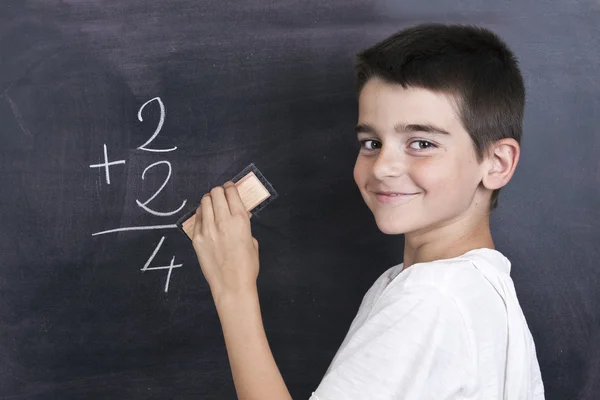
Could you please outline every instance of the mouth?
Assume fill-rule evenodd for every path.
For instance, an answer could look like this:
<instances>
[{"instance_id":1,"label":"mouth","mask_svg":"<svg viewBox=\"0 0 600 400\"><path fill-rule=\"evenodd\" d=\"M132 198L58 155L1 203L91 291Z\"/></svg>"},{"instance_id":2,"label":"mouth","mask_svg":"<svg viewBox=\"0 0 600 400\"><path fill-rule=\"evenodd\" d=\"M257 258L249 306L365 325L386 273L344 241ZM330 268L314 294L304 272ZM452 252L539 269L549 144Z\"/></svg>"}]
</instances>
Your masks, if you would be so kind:
<instances>
[{"instance_id":1,"label":"mouth","mask_svg":"<svg viewBox=\"0 0 600 400\"><path fill-rule=\"evenodd\" d=\"M412 193L394 192L375 192L376 195L395 196L404 196L416 194L418 193Z\"/></svg>"},{"instance_id":2,"label":"mouth","mask_svg":"<svg viewBox=\"0 0 600 400\"><path fill-rule=\"evenodd\" d=\"M417 196L420 193L412 193L390 192L374 192L378 203L385 204L402 204L407 202Z\"/></svg>"}]
</instances>

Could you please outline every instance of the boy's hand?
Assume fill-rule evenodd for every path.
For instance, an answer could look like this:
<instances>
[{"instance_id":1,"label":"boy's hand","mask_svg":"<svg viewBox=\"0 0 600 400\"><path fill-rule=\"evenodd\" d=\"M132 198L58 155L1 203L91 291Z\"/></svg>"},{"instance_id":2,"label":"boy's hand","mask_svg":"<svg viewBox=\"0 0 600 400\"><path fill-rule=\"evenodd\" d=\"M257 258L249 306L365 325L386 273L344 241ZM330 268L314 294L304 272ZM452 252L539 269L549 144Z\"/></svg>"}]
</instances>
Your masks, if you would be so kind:
<instances>
[{"instance_id":1,"label":"boy's hand","mask_svg":"<svg viewBox=\"0 0 600 400\"><path fill-rule=\"evenodd\" d=\"M202 271L210 286L213 297L228 295L236 295L256 289L256 281L259 270L258 241L251 236L250 213L245 209L236 186L233 182L229 181L222 186L215 187L202 198L200 206L197 210L192 240Z\"/></svg>"}]
</instances>

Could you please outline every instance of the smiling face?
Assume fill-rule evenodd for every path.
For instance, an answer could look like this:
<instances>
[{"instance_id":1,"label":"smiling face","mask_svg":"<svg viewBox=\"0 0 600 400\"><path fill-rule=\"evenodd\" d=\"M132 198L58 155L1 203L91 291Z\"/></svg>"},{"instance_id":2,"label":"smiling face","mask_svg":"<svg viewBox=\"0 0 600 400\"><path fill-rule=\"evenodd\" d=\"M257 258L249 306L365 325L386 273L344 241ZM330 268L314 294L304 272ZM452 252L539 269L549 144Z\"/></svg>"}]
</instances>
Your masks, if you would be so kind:
<instances>
[{"instance_id":1,"label":"smiling face","mask_svg":"<svg viewBox=\"0 0 600 400\"><path fill-rule=\"evenodd\" d=\"M421 231L429 231L465 218L488 207L491 192L480 185L485 165L478 163L472 140L459 119L455 103L450 96L419 88L404 88L398 84L388 83L378 78L372 78L364 85L359 97L359 113L357 133L361 146L354 170L354 178L365 202L373 213L380 231L389 234L397 234ZM385 192L398 192L398 196L383 196L376 193Z\"/></svg>"}]
</instances>

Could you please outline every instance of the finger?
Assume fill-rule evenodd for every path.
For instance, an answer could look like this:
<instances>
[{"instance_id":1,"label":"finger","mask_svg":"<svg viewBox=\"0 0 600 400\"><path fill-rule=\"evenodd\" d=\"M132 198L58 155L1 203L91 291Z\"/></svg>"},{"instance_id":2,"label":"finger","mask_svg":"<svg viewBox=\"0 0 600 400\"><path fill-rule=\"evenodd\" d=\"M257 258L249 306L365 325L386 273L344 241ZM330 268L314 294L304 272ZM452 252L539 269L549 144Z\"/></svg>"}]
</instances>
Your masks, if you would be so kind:
<instances>
[{"instance_id":1,"label":"finger","mask_svg":"<svg viewBox=\"0 0 600 400\"><path fill-rule=\"evenodd\" d=\"M229 205L230 213L233 215L237 214L249 216L250 213L246 209L242 201L238 190L236 185L233 182L229 181L224 184L225 192Z\"/></svg>"},{"instance_id":2,"label":"finger","mask_svg":"<svg viewBox=\"0 0 600 400\"><path fill-rule=\"evenodd\" d=\"M199 206L196 211L194 223L193 233L193 237L200 236L202 233L202 213L201 208L203 208Z\"/></svg>"},{"instance_id":3,"label":"finger","mask_svg":"<svg viewBox=\"0 0 600 400\"><path fill-rule=\"evenodd\" d=\"M213 210L211 195L206 193L201 200L201 217L202 223L201 230L202 234L206 234L214 229L215 221Z\"/></svg>"},{"instance_id":4,"label":"finger","mask_svg":"<svg viewBox=\"0 0 600 400\"><path fill-rule=\"evenodd\" d=\"M219 221L223 221L231 215L226 197L225 198L224 188L221 186L216 186L211 190L210 194L214 211L215 223Z\"/></svg>"}]
</instances>

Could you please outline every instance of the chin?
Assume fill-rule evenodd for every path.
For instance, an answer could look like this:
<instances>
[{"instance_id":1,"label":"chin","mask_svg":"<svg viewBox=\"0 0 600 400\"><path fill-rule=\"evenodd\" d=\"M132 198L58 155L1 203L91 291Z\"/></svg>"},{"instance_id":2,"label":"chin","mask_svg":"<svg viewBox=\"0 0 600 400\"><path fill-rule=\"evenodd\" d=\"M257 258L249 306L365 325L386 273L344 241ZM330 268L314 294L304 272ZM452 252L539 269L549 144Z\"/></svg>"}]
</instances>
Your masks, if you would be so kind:
<instances>
[{"instance_id":1,"label":"chin","mask_svg":"<svg viewBox=\"0 0 600 400\"><path fill-rule=\"evenodd\" d=\"M386 218L381 217L379 218L375 217L376 223L380 231L385 234L392 235L396 235L403 234L409 230L408 226L400 221L388 217Z\"/></svg>"}]
</instances>

